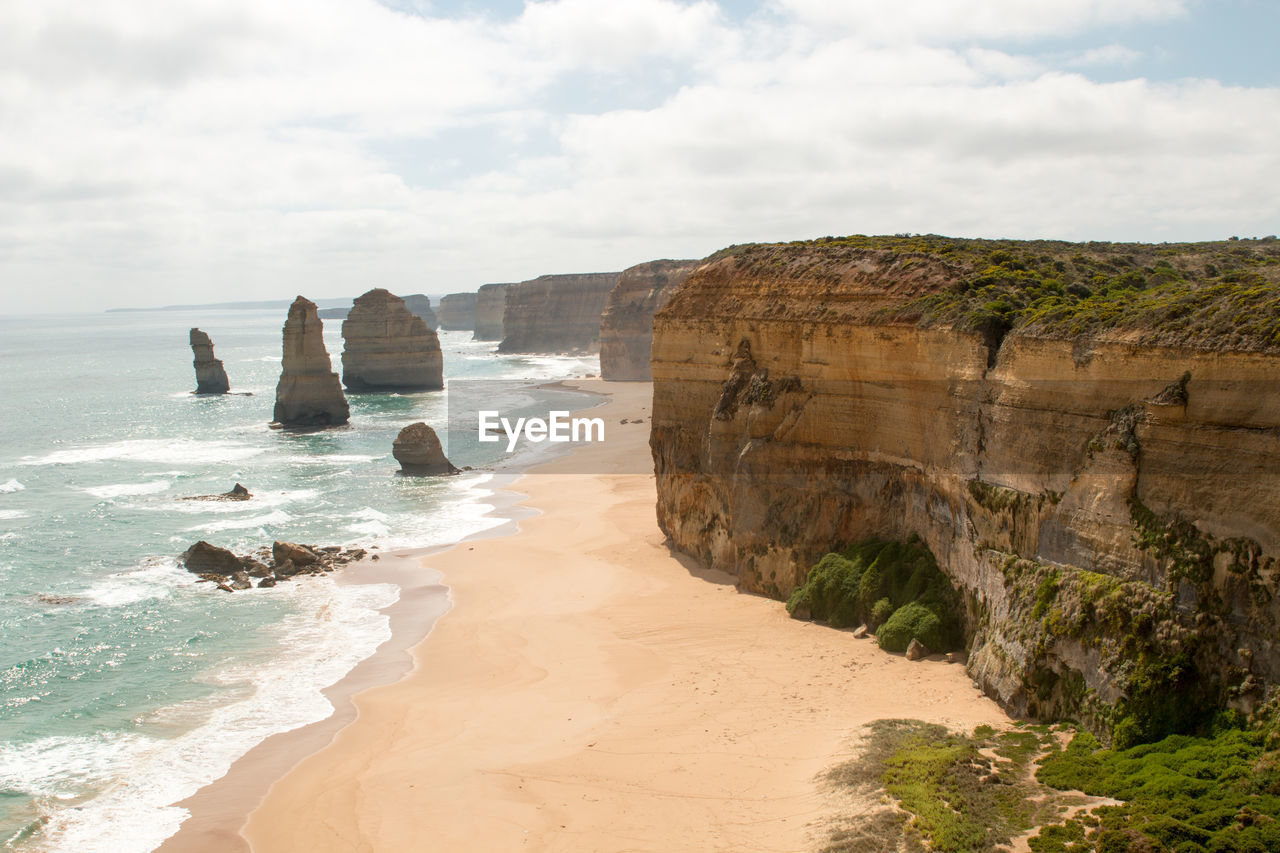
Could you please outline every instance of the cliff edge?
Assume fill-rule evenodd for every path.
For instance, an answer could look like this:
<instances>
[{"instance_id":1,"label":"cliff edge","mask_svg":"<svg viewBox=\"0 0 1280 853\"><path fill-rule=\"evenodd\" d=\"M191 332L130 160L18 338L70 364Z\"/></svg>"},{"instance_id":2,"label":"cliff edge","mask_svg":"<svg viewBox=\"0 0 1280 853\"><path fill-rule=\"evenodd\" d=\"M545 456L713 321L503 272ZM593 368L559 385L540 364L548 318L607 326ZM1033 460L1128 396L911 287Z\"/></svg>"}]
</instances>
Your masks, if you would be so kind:
<instances>
[{"instance_id":1,"label":"cliff edge","mask_svg":"<svg viewBox=\"0 0 1280 853\"><path fill-rule=\"evenodd\" d=\"M621 273L615 287L610 291L600 323L600 355L601 377L607 380L649 381L651 377L650 362L654 313L665 305L675 291L701 262L694 260L657 260L631 267Z\"/></svg>"},{"instance_id":2,"label":"cliff edge","mask_svg":"<svg viewBox=\"0 0 1280 853\"><path fill-rule=\"evenodd\" d=\"M543 352L550 353L589 350L599 345L601 317L609 294L617 282L620 272L582 274L546 275L510 286L506 291L502 341L498 348L498 352L509 353Z\"/></svg>"}]
</instances>

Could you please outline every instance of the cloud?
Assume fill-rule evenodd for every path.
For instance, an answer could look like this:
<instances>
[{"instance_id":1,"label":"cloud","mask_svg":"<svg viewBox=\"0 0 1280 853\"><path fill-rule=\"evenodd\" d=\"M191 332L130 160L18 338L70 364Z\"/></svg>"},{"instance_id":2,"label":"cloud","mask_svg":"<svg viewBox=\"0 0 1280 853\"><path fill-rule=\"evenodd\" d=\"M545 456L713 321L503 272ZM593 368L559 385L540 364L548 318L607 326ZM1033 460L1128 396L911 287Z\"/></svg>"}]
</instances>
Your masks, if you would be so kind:
<instances>
[{"instance_id":1,"label":"cloud","mask_svg":"<svg viewBox=\"0 0 1280 853\"><path fill-rule=\"evenodd\" d=\"M1069 58L1020 52L1001 40L1183 14L1174 0L1052 1L902 0L886 23L883 4L785 1L734 22L708 1L619 0L606 16L588 0L543 0L508 18L435 13L429 5L350 0L193 0L179 4L149 0L0 4L0 280L11 286L11 310L53 310L307 294L316 297L357 293L374 282L405 291L455 290L558 271L618 268L656 257L701 256L727 244L854 232L934 231L964 235L1122 239L1183 239L1280 230L1280 204L1268 190L1279 167L1280 90L1228 87L1209 81L1099 83L1086 75L1095 63L1126 61L1125 48L1110 43Z\"/></svg>"},{"instance_id":2,"label":"cloud","mask_svg":"<svg viewBox=\"0 0 1280 853\"><path fill-rule=\"evenodd\" d=\"M1068 59L1066 65L1077 68L1087 68L1105 66L1121 66L1130 65L1142 58L1142 52L1114 43L1102 47L1090 49Z\"/></svg>"}]
</instances>

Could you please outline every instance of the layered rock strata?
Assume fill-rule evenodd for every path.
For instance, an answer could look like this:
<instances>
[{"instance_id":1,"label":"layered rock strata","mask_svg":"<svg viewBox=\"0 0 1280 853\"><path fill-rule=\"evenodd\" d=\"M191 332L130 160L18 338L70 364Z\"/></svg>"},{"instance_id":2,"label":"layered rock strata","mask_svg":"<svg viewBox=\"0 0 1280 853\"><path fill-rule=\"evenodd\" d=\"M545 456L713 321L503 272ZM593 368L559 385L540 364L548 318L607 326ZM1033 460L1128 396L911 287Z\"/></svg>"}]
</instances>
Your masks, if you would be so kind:
<instances>
[{"instance_id":1,"label":"layered rock strata","mask_svg":"<svg viewBox=\"0 0 1280 853\"><path fill-rule=\"evenodd\" d=\"M492 340L501 341L504 336L503 322L505 311L507 290L514 285L510 283L494 283L482 285L477 292L474 313L474 340Z\"/></svg>"},{"instance_id":2,"label":"layered rock strata","mask_svg":"<svg viewBox=\"0 0 1280 853\"><path fill-rule=\"evenodd\" d=\"M421 317L410 312L404 300L379 287L355 299L352 309L343 324L342 382L349 391L360 392L433 390L443 388L442 369L443 362L437 334L429 329Z\"/></svg>"},{"instance_id":3,"label":"layered rock strata","mask_svg":"<svg viewBox=\"0 0 1280 853\"><path fill-rule=\"evenodd\" d=\"M393 456L401 467L401 473L412 476L428 476L447 475L459 473L459 469L452 465L444 454L440 440L432 427L422 422L417 422L402 429L393 443Z\"/></svg>"},{"instance_id":4,"label":"layered rock strata","mask_svg":"<svg viewBox=\"0 0 1280 853\"><path fill-rule=\"evenodd\" d=\"M229 381L222 362L214 356L213 343L207 334L198 328L191 328L189 334L189 341L194 357L194 366L197 382L196 394L226 394L229 390Z\"/></svg>"},{"instance_id":5,"label":"layered rock strata","mask_svg":"<svg viewBox=\"0 0 1280 853\"><path fill-rule=\"evenodd\" d=\"M514 285L507 290L506 303L503 319L503 338L497 351L507 353L536 352L553 353L590 350L598 346L601 318L609 293L617 283L620 272L562 275L546 275Z\"/></svg>"},{"instance_id":6,"label":"layered rock strata","mask_svg":"<svg viewBox=\"0 0 1280 853\"><path fill-rule=\"evenodd\" d=\"M693 260L658 260L631 267L621 273L617 283L609 294L600 324L600 357L601 377L606 380L647 381L651 379L650 361L654 313L664 306L674 292L701 262Z\"/></svg>"},{"instance_id":7,"label":"layered rock strata","mask_svg":"<svg viewBox=\"0 0 1280 853\"><path fill-rule=\"evenodd\" d=\"M441 330L454 331L475 331L475 310L477 298L477 293L467 292L450 294L442 297L437 315L439 320Z\"/></svg>"},{"instance_id":8,"label":"layered rock strata","mask_svg":"<svg viewBox=\"0 0 1280 853\"><path fill-rule=\"evenodd\" d=\"M346 424L349 419L349 407L323 341L323 326L317 315L316 304L299 295L290 308L283 330L282 373L277 385L273 421L283 426L304 427L317 427Z\"/></svg>"},{"instance_id":9,"label":"layered rock strata","mask_svg":"<svg viewBox=\"0 0 1280 853\"><path fill-rule=\"evenodd\" d=\"M439 319L432 306L430 298L423 294L411 294L402 298L409 311L423 320L428 329L434 331L439 328Z\"/></svg>"},{"instance_id":10,"label":"layered rock strata","mask_svg":"<svg viewBox=\"0 0 1280 853\"><path fill-rule=\"evenodd\" d=\"M651 443L657 479L659 524L677 548L736 576L744 588L785 598L822 553L846 542L920 535L966 601L970 672L983 688L1017 714L1078 717L1105 732L1118 710L1163 701L1221 701L1249 712L1280 677L1280 322L1264 302L1280 285L1280 249L1217 244L1172 247L1048 244L984 244L936 239L744 247L708 260L655 317L653 352L654 404Z\"/></svg>"}]
</instances>

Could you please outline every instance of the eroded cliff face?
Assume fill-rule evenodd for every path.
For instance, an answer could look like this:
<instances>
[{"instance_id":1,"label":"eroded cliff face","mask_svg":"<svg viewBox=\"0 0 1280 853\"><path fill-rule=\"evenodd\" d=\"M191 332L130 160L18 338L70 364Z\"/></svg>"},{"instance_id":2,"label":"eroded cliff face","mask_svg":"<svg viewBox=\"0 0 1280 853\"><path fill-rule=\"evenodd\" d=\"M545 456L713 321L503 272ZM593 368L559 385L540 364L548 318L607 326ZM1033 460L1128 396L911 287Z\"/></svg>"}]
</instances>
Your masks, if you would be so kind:
<instances>
[{"instance_id":1,"label":"eroded cliff face","mask_svg":"<svg viewBox=\"0 0 1280 853\"><path fill-rule=\"evenodd\" d=\"M601 376L604 380L647 381L651 379L650 361L654 313L665 305L675 291L701 262L693 260L658 260L631 267L621 273L617 283L609 294L600 324L600 354Z\"/></svg>"},{"instance_id":2,"label":"eroded cliff face","mask_svg":"<svg viewBox=\"0 0 1280 853\"><path fill-rule=\"evenodd\" d=\"M442 389L442 355L437 334L429 328L420 315L410 311L405 300L384 289L371 290L354 300L353 306L342 326L344 349L342 355L343 383L350 391L402 391Z\"/></svg>"},{"instance_id":3,"label":"eroded cliff face","mask_svg":"<svg viewBox=\"0 0 1280 853\"><path fill-rule=\"evenodd\" d=\"M531 352L551 353L590 350L599 345L601 318L609 293L617 283L620 272L562 275L547 275L513 285L506 291L506 305L503 317L503 339L497 350L506 353Z\"/></svg>"},{"instance_id":4,"label":"eroded cliff face","mask_svg":"<svg viewBox=\"0 0 1280 853\"><path fill-rule=\"evenodd\" d=\"M714 260L694 273L655 319L653 353L654 411L651 441L658 483L658 519L676 548L736 575L745 588L783 598L801 581L815 560L836 545L873 538L922 537L965 598L972 677L1016 714L1080 717L1105 732L1117 703L1136 702L1147 681L1172 690L1193 673L1231 705L1249 711L1269 684L1280 683L1280 385L1280 356L1258 339L1207 338L1172 347L1169 327L1116 326L1067 335L1028 324L1010 329L894 319L968 287L972 270L934 255L850 248L753 247Z\"/></svg>"},{"instance_id":5,"label":"eroded cliff face","mask_svg":"<svg viewBox=\"0 0 1280 853\"><path fill-rule=\"evenodd\" d=\"M189 332L189 342L194 354L193 363L197 380L196 394L223 394L229 392L229 381L222 362L214 356L213 344L208 334L197 328L191 328Z\"/></svg>"},{"instance_id":6,"label":"eroded cliff face","mask_svg":"<svg viewBox=\"0 0 1280 853\"><path fill-rule=\"evenodd\" d=\"M493 283L483 285L477 290L474 314L474 340L492 340L501 341L504 335L503 322L506 305L506 294L508 289L514 285L510 283Z\"/></svg>"},{"instance_id":7,"label":"eroded cliff face","mask_svg":"<svg viewBox=\"0 0 1280 853\"><path fill-rule=\"evenodd\" d=\"M282 372L277 385L273 421L284 426L305 427L318 427L346 424L349 419L349 408L323 340L323 326L318 316L316 304L299 295L290 308L283 330Z\"/></svg>"},{"instance_id":8,"label":"eroded cliff face","mask_svg":"<svg viewBox=\"0 0 1280 853\"><path fill-rule=\"evenodd\" d=\"M452 293L442 297L437 313L440 329L448 331L472 331L475 327L475 308L477 297L476 293Z\"/></svg>"}]
</instances>

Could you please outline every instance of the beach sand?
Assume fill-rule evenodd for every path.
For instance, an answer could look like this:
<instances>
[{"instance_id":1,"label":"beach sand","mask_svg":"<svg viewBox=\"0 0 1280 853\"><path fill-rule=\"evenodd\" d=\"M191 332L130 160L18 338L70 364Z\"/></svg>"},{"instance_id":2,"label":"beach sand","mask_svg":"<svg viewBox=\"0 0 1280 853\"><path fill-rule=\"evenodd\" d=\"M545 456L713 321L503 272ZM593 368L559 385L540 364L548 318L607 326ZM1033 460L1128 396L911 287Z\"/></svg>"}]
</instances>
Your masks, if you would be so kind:
<instances>
[{"instance_id":1,"label":"beach sand","mask_svg":"<svg viewBox=\"0 0 1280 853\"><path fill-rule=\"evenodd\" d=\"M847 632L789 619L781 603L737 591L730 575L706 570L666 549L655 519L654 477L636 473L648 451L649 383L607 383L614 398L603 411L609 431L607 443L587 446L522 478L516 487L541 514L520 521L518 535L474 541L422 558L423 565L442 572L454 606L412 651L414 669L400 681L355 694L356 719L275 782L243 830L256 851L678 851L787 851L813 848L836 804L818 776L848 755L862 725L886 716L920 718L962 728L1008 721L957 666L938 661L909 662Z\"/></svg>"}]
</instances>

